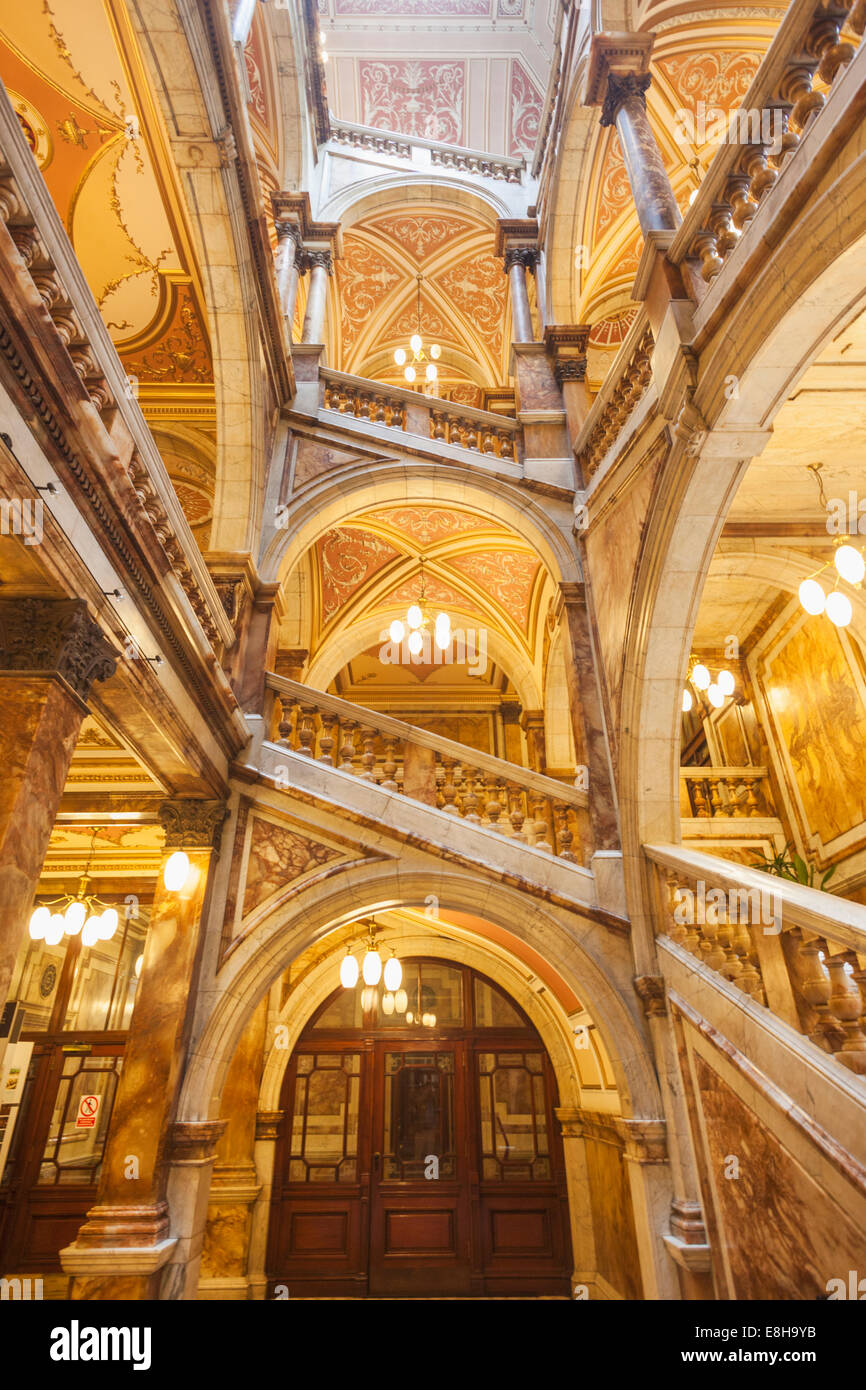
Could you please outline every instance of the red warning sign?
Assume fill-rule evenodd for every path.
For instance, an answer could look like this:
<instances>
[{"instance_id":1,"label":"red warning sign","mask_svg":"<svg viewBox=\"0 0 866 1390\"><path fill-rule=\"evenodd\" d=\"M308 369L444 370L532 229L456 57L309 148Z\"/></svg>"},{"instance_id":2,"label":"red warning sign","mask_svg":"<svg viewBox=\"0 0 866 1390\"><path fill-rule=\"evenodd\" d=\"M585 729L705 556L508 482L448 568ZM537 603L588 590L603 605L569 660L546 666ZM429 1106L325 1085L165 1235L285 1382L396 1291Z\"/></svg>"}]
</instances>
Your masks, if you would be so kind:
<instances>
[{"instance_id":1,"label":"red warning sign","mask_svg":"<svg viewBox=\"0 0 866 1390\"><path fill-rule=\"evenodd\" d=\"M95 1126L100 1102L100 1097L96 1095L85 1095L80 1098L78 1113L76 1121L76 1127L89 1128Z\"/></svg>"}]
</instances>

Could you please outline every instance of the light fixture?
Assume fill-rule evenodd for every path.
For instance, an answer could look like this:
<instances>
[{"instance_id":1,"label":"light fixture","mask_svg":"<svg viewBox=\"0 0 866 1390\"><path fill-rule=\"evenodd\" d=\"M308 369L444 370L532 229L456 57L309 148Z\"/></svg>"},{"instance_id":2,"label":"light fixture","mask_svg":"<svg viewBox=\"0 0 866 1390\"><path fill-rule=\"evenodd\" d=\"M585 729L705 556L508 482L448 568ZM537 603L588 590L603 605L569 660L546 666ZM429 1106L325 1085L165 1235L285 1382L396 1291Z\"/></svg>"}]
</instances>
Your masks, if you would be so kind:
<instances>
[{"instance_id":1,"label":"light fixture","mask_svg":"<svg viewBox=\"0 0 866 1390\"><path fill-rule=\"evenodd\" d=\"M357 960L351 954L348 948L346 954L341 964L340 971L340 981L344 988L354 988L357 984L359 976L359 966Z\"/></svg>"},{"instance_id":2,"label":"light fixture","mask_svg":"<svg viewBox=\"0 0 866 1390\"><path fill-rule=\"evenodd\" d=\"M399 989L402 982L402 967L400 962L397 958L393 948L390 958L386 961L384 969L384 983L386 991L393 993Z\"/></svg>"},{"instance_id":3,"label":"light fixture","mask_svg":"<svg viewBox=\"0 0 866 1390\"><path fill-rule=\"evenodd\" d=\"M392 1016L395 1011L395 995L391 992L385 992L382 997L382 1005L383 1013L387 1016Z\"/></svg>"},{"instance_id":4,"label":"light fixture","mask_svg":"<svg viewBox=\"0 0 866 1390\"><path fill-rule=\"evenodd\" d=\"M827 595L825 607L826 616L838 627L844 627L850 624L853 614L853 607L848 597L840 591L835 590Z\"/></svg>"},{"instance_id":5,"label":"light fixture","mask_svg":"<svg viewBox=\"0 0 866 1390\"><path fill-rule=\"evenodd\" d=\"M431 384L437 380L438 370L435 364L441 355L441 347L434 342L429 349L429 358L425 351L421 331L421 287L424 276L420 273L416 276L417 282L417 328L410 338L408 351L403 348L396 349L393 356L396 365L403 368L404 379L411 384L416 380L419 368L424 365L424 374L427 382Z\"/></svg>"},{"instance_id":6,"label":"light fixture","mask_svg":"<svg viewBox=\"0 0 866 1390\"><path fill-rule=\"evenodd\" d=\"M820 614L824 611L826 600L826 595L821 585L813 578L808 578L800 584L798 594L801 605L809 614L815 616Z\"/></svg>"},{"instance_id":7,"label":"light fixture","mask_svg":"<svg viewBox=\"0 0 866 1390\"><path fill-rule=\"evenodd\" d=\"M188 855L181 850L171 854L166 862L163 871L163 879L165 888L171 892L178 892L182 890L186 883L190 874L191 862Z\"/></svg>"},{"instance_id":8,"label":"light fixture","mask_svg":"<svg viewBox=\"0 0 866 1390\"><path fill-rule=\"evenodd\" d=\"M708 702L715 708L721 708L726 698L734 694L735 688L735 677L728 669L720 668L713 679L710 669L702 662L697 661L693 666L688 681L696 691L705 692ZM687 684L683 689L682 702L682 713L689 712L693 706L693 695Z\"/></svg>"},{"instance_id":9,"label":"light fixture","mask_svg":"<svg viewBox=\"0 0 866 1390\"><path fill-rule=\"evenodd\" d=\"M836 549L834 556L835 567L842 578L853 586L861 583L866 573L866 563L861 552L849 544L844 544Z\"/></svg>"},{"instance_id":10,"label":"light fixture","mask_svg":"<svg viewBox=\"0 0 866 1390\"><path fill-rule=\"evenodd\" d=\"M76 894L67 893L35 907L30 917L28 930L31 940L44 940L47 945L58 945L65 935L72 937L80 934L84 947L92 946L98 938L109 940L116 930L119 919L117 911L87 891L97 831L94 829L87 863Z\"/></svg>"},{"instance_id":11,"label":"light fixture","mask_svg":"<svg viewBox=\"0 0 866 1390\"><path fill-rule=\"evenodd\" d=\"M423 555L420 559L421 581L421 589L419 601L410 605L404 620L396 619L389 625L389 635L393 643L402 644L408 630L408 650L413 655L419 655L424 647L424 638L430 626L431 618L426 606L426 593L425 560ZM433 622L433 638L438 649L444 651L450 646L452 638L450 615L440 611Z\"/></svg>"}]
</instances>

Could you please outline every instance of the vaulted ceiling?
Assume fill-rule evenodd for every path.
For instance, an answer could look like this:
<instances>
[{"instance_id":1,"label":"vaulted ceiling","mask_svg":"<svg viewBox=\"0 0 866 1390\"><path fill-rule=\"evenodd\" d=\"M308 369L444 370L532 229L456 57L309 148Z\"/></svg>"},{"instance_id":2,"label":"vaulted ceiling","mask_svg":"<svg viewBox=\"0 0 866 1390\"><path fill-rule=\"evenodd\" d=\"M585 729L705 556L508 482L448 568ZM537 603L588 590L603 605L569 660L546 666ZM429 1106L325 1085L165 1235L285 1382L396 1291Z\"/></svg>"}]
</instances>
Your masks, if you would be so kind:
<instances>
[{"instance_id":1,"label":"vaulted ceiling","mask_svg":"<svg viewBox=\"0 0 866 1390\"><path fill-rule=\"evenodd\" d=\"M558 0L319 0L319 24L326 37L330 60L328 84L333 113L341 120L503 155L532 156L551 58Z\"/></svg>"}]
</instances>

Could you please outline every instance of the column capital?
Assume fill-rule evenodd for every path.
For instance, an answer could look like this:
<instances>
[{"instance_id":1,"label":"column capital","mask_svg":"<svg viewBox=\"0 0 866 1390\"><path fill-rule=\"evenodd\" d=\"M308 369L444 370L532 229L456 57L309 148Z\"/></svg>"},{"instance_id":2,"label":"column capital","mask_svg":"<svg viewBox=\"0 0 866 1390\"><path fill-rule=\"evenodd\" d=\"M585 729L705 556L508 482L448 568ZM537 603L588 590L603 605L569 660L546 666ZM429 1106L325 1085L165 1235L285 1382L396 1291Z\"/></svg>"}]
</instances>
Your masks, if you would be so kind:
<instances>
[{"instance_id":1,"label":"column capital","mask_svg":"<svg viewBox=\"0 0 866 1390\"><path fill-rule=\"evenodd\" d=\"M158 814L165 833L165 849L213 850L218 856L223 824L228 815L228 808L223 801L185 799L166 801L161 804Z\"/></svg>"},{"instance_id":2,"label":"column capital","mask_svg":"<svg viewBox=\"0 0 866 1390\"><path fill-rule=\"evenodd\" d=\"M584 581L562 581L558 586L565 606L586 607L586 587Z\"/></svg>"},{"instance_id":3,"label":"column capital","mask_svg":"<svg viewBox=\"0 0 866 1390\"><path fill-rule=\"evenodd\" d=\"M510 247L503 252L504 272L508 273L514 266L521 266L526 270L534 272L536 266L538 254L536 249L532 247Z\"/></svg>"},{"instance_id":4,"label":"column capital","mask_svg":"<svg viewBox=\"0 0 866 1390\"><path fill-rule=\"evenodd\" d=\"M642 107L646 106L646 92L651 83L651 73L642 74L632 73L619 74L609 73L602 109L600 123L602 127L612 126L621 107L632 97L638 97Z\"/></svg>"},{"instance_id":5,"label":"column capital","mask_svg":"<svg viewBox=\"0 0 866 1390\"><path fill-rule=\"evenodd\" d=\"M297 256L297 264L300 274L317 267L324 268L330 276L333 272L333 258L330 249L311 249L302 245Z\"/></svg>"},{"instance_id":6,"label":"column capital","mask_svg":"<svg viewBox=\"0 0 866 1390\"><path fill-rule=\"evenodd\" d=\"M606 100L609 76L648 75L650 58L655 36L651 33L597 33L591 38L590 55L581 103L587 106L601 106Z\"/></svg>"},{"instance_id":7,"label":"column capital","mask_svg":"<svg viewBox=\"0 0 866 1390\"><path fill-rule=\"evenodd\" d=\"M279 242L290 240L294 242L296 248L300 249L302 242L302 234L300 225L297 222L281 220L275 223L275 229L278 241Z\"/></svg>"},{"instance_id":8,"label":"column capital","mask_svg":"<svg viewBox=\"0 0 866 1390\"><path fill-rule=\"evenodd\" d=\"M85 600L71 599L10 598L0 600L0 673L58 675L82 702L86 702L94 682L107 680L116 670L116 654L90 615Z\"/></svg>"},{"instance_id":9,"label":"column capital","mask_svg":"<svg viewBox=\"0 0 866 1390\"><path fill-rule=\"evenodd\" d=\"M561 390L565 382L585 382L587 364L587 348L591 326L587 324L566 325L562 324L550 324L545 327L543 336L545 345L553 361L554 373L558 385Z\"/></svg>"},{"instance_id":10,"label":"column capital","mask_svg":"<svg viewBox=\"0 0 866 1390\"><path fill-rule=\"evenodd\" d=\"M255 1137L256 1141L274 1141L279 1137L281 1124L285 1114L282 1110L268 1112L260 1111L256 1113Z\"/></svg>"},{"instance_id":11,"label":"column capital","mask_svg":"<svg viewBox=\"0 0 866 1390\"><path fill-rule=\"evenodd\" d=\"M169 1150L169 1158L173 1164L193 1165L198 1166L212 1161L215 1156L217 1144L229 1121L223 1119L203 1122L178 1122L174 1124L170 1133Z\"/></svg>"}]
</instances>

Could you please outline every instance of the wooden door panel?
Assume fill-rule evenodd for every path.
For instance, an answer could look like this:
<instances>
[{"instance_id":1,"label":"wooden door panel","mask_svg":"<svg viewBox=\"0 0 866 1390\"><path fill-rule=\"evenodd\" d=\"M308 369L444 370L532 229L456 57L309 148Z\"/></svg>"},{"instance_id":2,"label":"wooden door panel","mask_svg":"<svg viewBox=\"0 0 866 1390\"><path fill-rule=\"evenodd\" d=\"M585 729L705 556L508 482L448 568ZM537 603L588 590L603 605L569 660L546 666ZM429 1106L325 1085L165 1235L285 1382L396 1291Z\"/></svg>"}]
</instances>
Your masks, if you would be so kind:
<instances>
[{"instance_id":1,"label":"wooden door panel","mask_svg":"<svg viewBox=\"0 0 866 1390\"><path fill-rule=\"evenodd\" d=\"M387 1256L393 1254L428 1254L457 1256L456 1235L456 1212L454 1207L424 1210L411 1210L402 1205L391 1208L385 1203L384 1208L384 1221L385 1235L383 1255Z\"/></svg>"}]
</instances>

